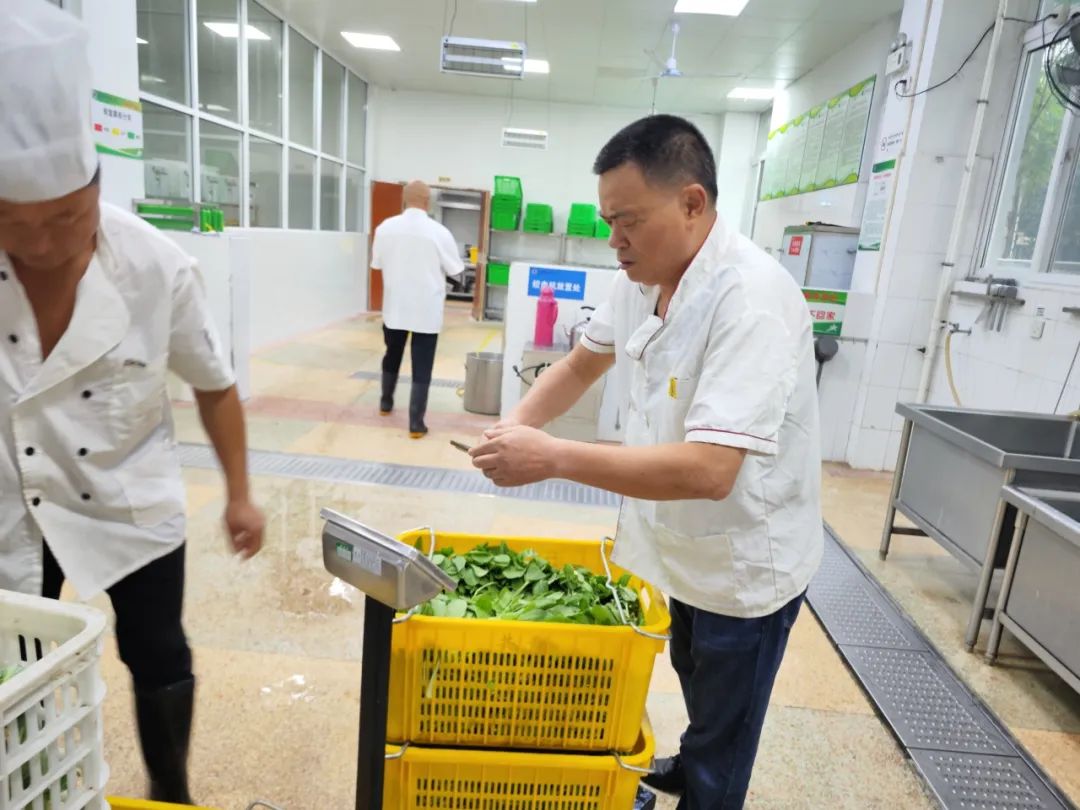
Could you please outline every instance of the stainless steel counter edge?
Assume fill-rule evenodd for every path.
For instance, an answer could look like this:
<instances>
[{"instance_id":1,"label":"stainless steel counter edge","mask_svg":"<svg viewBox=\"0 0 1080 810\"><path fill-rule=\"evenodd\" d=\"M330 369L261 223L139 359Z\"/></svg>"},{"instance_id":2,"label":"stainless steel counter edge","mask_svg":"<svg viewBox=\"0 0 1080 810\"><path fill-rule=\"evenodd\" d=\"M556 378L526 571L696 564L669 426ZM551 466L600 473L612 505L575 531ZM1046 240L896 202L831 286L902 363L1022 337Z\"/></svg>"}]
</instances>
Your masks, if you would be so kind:
<instances>
[{"instance_id":1,"label":"stainless steel counter edge","mask_svg":"<svg viewBox=\"0 0 1080 810\"><path fill-rule=\"evenodd\" d=\"M1080 493L1064 491L1031 489L1010 486L1003 489L1003 496L1005 500L1062 538L1080 547L1080 524L1053 506L1052 501L1067 501L1080 503Z\"/></svg>"}]
</instances>

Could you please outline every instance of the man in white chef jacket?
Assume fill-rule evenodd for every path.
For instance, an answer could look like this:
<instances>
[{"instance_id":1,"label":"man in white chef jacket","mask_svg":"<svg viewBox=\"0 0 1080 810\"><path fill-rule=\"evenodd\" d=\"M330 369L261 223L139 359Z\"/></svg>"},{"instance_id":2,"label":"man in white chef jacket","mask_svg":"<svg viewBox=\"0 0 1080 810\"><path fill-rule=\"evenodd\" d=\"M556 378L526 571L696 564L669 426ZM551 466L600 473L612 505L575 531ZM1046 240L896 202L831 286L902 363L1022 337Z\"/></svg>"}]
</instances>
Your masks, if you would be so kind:
<instances>
[{"instance_id":1,"label":"man in white chef jacket","mask_svg":"<svg viewBox=\"0 0 1080 810\"><path fill-rule=\"evenodd\" d=\"M431 199L431 189L421 181L413 181L404 186L404 213L383 221L376 230L373 241L371 266L383 273L384 290L383 315L386 351L382 363L382 388L380 412L388 416L394 408L394 397L406 343L410 343L412 374L409 413L410 436L417 440L428 434L425 419L429 391L438 339L443 325L447 278L462 276L464 265L454 237L448 229L428 215Z\"/></svg>"},{"instance_id":2,"label":"man in white chef jacket","mask_svg":"<svg viewBox=\"0 0 1080 810\"><path fill-rule=\"evenodd\" d=\"M171 369L195 388L201 417L226 473L228 503L225 518L235 552L248 557L261 549L264 517L249 499L243 416L232 373L211 320L194 262L166 237L131 214L99 202L99 170L89 122L91 90L86 31L74 17L40 0L6 0L0 35L0 588L57 598L66 579L85 600L107 590L115 610L118 649L133 678L139 731L153 799L190 804L186 768L194 695L191 653L181 623L184 576L185 497L166 389L166 372Z\"/></svg>"},{"instance_id":3,"label":"man in white chef jacket","mask_svg":"<svg viewBox=\"0 0 1080 810\"><path fill-rule=\"evenodd\" d=\"M668 593L673 616L671 658L680 677L690 721L677 756L658 762L656 774L644 780L654 788L682 794L682 810L738 809L744 802L771 689L804 594L822 556L819 429L811 319L800 290L783 267L716 215L716 167L708 143L692 124L671 116L652 116L628 126L606 145L595 162L602 211L621 265L608 302L596 311L580 346L542 375L522 402L473 449L474 463L498 485L515 486L549 478L569 479L622 494L614 560ZM630 384L625 446L601 446L555 439L537 429L561 415L613 365Z\"/></svg>"}]
</instances>

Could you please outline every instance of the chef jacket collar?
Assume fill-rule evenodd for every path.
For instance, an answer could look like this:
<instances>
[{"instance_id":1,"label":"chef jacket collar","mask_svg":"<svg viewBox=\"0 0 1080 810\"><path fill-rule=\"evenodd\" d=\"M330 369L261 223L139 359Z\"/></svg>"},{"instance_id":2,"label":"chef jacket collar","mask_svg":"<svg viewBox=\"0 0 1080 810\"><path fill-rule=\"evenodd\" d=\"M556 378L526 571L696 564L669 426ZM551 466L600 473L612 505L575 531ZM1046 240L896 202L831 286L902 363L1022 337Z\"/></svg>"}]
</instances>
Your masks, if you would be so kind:
<instances>
[{"instance_id":1,"label":"chef jacket collar","mask_svg":"<svg viewBox=\"0 0 1080 810\"><path fill-rule=\"evenodd\" d=\"M29 400L91 365L119 344L130 328L130 312L115 283L116 258L103 232L99 227L97 248L79 285L75 308L70 324L58 343L20 397L20 403Z\"/></svg>"},{"instance_id":2,"label":"chef jacket collar","mask_svg":"<svg viewBox=\"0 0 1080 810\"><path fill-rule=\"evenodd\" d=\"M730 246L730 234L721 216L717 214L715 222L707 238L682 277L670 302L665 318L660 318L656 313L659 296L659 286L638 285L641 293L647 298L652 311L649 316L627 341L626 352L633 360L641 360L648 347L668 323L681 304L695 293L706 281L710 272L720 263Z\"/></svg>"}]
</instances>

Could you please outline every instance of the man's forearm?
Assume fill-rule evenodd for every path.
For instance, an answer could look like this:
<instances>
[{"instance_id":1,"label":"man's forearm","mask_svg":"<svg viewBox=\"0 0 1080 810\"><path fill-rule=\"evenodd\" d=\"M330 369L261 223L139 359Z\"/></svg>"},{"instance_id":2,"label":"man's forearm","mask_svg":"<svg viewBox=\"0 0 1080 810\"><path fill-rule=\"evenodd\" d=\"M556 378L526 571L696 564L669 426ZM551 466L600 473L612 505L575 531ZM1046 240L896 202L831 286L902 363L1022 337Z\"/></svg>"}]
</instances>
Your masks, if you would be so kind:
<instances>
[{"instance_id":1,"label":"man's forearm","mask_svg":"<svg viewBox=\"0 0 1080 810\"><path fill-rule=\"evenodd\" d=\"M628 497L656 501L691 500L697 499L722 500L728 496L736 480L745 452L734 448L692 443L677 443L643 447L608 446L569 441L561 441L556 464L556 476L606 490Z\"/></svg>"},{"instance_id":2,"label":"man's forearm","mask_svg":"<svg viewBox=\"0 0 1080 810\"><path fill-rule=\"evenodd\" d=\"M202 423L224 472L229 501L249 500L249 486L246 433L243 411L236 386L227 389L219 392L195 392Z\"/></svg>"}]
</instances>

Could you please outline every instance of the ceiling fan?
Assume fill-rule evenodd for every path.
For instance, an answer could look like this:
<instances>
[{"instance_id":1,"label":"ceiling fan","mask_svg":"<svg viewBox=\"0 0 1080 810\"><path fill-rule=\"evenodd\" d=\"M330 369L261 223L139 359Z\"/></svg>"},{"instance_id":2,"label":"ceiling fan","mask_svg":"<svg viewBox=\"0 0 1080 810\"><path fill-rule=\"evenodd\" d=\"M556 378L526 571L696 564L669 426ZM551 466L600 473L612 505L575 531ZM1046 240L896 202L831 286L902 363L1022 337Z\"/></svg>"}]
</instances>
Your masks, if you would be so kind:
<instances>
[{"instance_id":1,"label":"ceiling fan","mask_svg":"<svg viewBox=\"0 0 1080 810\"><path fill-rule=\"evenodd\" d=\"M649 81L670 78L709 79L726 79L735 78L741 75L736 73L703 73L695 72L685 73L678 67L677 52L677 45L681 27L680 23L672 20L670 27L672 34L671 50L670 55L665 62L661 62L655 51L651 50L645 50L659 69L659 73L645 78Z\"/></svg>"},{"instance_id":2,"label":"ceiling fan","mask_svg":"<svg viewBox=\"0 0 1080 810\"><path fill-rule=\"evenodd\" d=\"M670 55L666 61L662 62L654 50L645 50L660 71L653 75L644 77L643 81L650 81L653 87L651 113L655 115L656 111L656 103L660 80L665 79L730 79L738 77L742 74L732 73L716 73L684 72L679 68L677 56L677 47L681 26L679 22L673 20L670 25L672 36Z\"/></svg>"}]
</instances>

